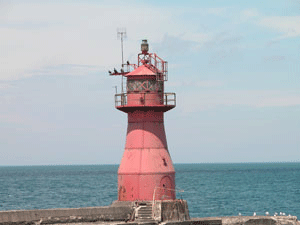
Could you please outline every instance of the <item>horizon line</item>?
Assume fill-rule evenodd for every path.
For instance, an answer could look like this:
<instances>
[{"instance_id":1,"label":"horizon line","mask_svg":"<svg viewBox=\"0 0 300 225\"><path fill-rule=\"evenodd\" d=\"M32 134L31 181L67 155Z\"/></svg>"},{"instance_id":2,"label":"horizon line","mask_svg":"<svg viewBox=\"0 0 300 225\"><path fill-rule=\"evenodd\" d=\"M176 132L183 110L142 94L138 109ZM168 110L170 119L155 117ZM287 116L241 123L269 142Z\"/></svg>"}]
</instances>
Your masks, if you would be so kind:
<instances>
[{"instance_id":1,"label":"horizon line","mask_svg":"<svg viewBox=\"0 0 300 225\"><path fill-rule=\"evenodd\" d=\"M300 163L300 161L268 161L266 162L208 162L190 163L173 163L173 165L178 165L195 164L272 164L291 163ZM119 164L104 164L98 163L100 164L39 164L21 165L0 165L0 167L27 167L33 166L31 167L38 166L117 166L121 164L117 163Z\"/></svg>"}]
</instances>

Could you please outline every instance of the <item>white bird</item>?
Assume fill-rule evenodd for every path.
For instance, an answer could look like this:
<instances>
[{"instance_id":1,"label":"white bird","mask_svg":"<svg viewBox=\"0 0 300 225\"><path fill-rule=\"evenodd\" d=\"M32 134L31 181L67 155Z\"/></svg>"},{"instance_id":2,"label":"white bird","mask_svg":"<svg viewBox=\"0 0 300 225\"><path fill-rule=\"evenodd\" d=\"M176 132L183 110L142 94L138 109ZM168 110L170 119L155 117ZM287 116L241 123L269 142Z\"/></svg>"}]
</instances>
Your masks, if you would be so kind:
<instances>
[{"instance_id":1,"label":"white bird","mask_svg":"<svg viewBox=\"0 0 300 225\"><path fill-rule=\"evenodd\" d=\"M286 214L284 213L281 214L284 216L286 216Z\"/></svg>"},{"instance_id":2,"label":"white bird","mask_svg":"<svg viewBox=\"0 0 300 225\"><path fill-rule=\"evenodd\" d=\"M268 216L269 216L269 212L266 212L265 215Z\"/></svg>"},{"instance_id":3,"label":"white bird","mask_svg":"<svg viewBox=\"0 0 300 225\"><path fill-rule=\"evenodd\" d=\"M291 217L291 214L290 214L287 216Z\"/></svg>"},{"instance_id":4,"label":"white bird","mask_svg":"<svg viewBox=\"0 0 300 225\"><path fill-rule=\"evenodd\" d=\"M280 212L279 215L282 216L282 212Z\"/></svg>"},{"instance_id":5,"label":"white bird","mask_svg":"<svg viewBox=\"0 0 300 225\"><path fill-rule=\"evenodd\" d=\"M241 215L240 211L238 215L241 216L242 214Z\"/></svg>"},{"instance_id":6,"label":"white bird","mask_svg":"<svg viewBox=\"0 0 300 225\"><path fill-rule=\"evenodd\" d=\"M256 212L255 213L254 211L253 216L256 216Z\"/></svg>"},{"instance_id":7,"label":"white bird","mask_svg":"<svg viewBox=\"0 0 300 225\"><path fill-rule=\"evenodd\" d=\"M274 216L277 216L278 214L279 213L275 212Z\"/></svg>"}]
</instances>

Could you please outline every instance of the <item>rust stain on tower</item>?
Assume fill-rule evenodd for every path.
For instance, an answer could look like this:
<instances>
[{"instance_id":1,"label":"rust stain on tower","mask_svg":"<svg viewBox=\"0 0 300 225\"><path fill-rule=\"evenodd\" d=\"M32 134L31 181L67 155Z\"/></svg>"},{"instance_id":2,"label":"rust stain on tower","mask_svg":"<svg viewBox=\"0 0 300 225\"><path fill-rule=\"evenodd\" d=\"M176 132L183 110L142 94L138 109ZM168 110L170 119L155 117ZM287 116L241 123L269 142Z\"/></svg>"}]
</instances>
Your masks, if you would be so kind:
<instances>
[{"instance_id":1,"label":"rust stain on tower","mask_svg":"<svg viewBox=\"0 0 300 225\"><path fill-rule=\"evenodd\" d=\"M115 104L116 108L128 114L128 125L125 149L118 171L118 201L130 201L165 200L175 200L175 172L171 158L168 150L164 125L164 113L174 108L176 104L176 97L175 93L168 93L164 92L164 82L167 81L167 62L163 60L154 53L149 53L147 40L143 40L141 46L141 53L138 54L138 64L130 64L127 60L127 64L123 64L120 73L115 69L109 75L120 75L126 78L126 91L115 95Z\"/></svg>"}]
</instances>

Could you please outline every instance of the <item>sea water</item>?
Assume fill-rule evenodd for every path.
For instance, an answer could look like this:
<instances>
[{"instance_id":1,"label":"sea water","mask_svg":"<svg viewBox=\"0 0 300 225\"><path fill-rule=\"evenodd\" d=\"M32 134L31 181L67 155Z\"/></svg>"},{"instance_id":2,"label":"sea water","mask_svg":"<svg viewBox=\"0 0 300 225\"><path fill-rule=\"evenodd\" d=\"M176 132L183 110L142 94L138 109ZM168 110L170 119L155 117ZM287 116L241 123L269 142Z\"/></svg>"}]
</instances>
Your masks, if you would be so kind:
<instances>
[{"instance_id":1,"label":"sea water","mask_svg":"<svg viewBox=\"0 0 300 225\"><path fill-rule=\"evenodd\" d=\"M252 216L255 211L257 215L264 215L267 210L271 214L282 212L300 217L300 163L242 163L240 164L175 164L176 176L176 188L185 192L177 191L177 197L187 200L191 217L232 216L240 214ZM36 209L59 208L72 208L110 205L117 197L117 173L118 165L72 165L70 166L28 166L0 167L0 210Z\"/></svg>"}]
</instances>

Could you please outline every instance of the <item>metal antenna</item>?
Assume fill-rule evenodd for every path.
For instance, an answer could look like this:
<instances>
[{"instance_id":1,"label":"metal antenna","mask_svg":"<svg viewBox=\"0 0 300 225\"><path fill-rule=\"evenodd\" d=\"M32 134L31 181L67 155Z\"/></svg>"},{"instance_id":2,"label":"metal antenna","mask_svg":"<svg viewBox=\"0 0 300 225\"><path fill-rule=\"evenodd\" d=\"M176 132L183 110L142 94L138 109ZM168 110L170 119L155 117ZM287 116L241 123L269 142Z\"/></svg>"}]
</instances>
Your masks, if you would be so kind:
<instances>
[{"instance_id":1,"label":"metal antenna","mask_svg":"<svg viewBox=\"0 0 300 225\"><path fill-rule=\"evenodd\" d=\"M122 68L124 65L123 50L123 40L127 37L126 34L126 28L118 28L117 31L118 39L122 40L121 41L121 45L122 57Z\"/></svg>"},{"instance_id":2,"label":"metal antenna","mask_svg":"<svg viewBox=\"0 0 300 225\"><path fill-rule=\"evenodd\" d=\"M126 28L119 28L117 29L117 33L118 39L122 40L121 41L121 45L122 59L122 70L124 66L123 48L123 42L124 38L128 37L126 35ZM123 92L123 76L122 74L121 90L122 94Z\"/></svg>"}]
</instances>

